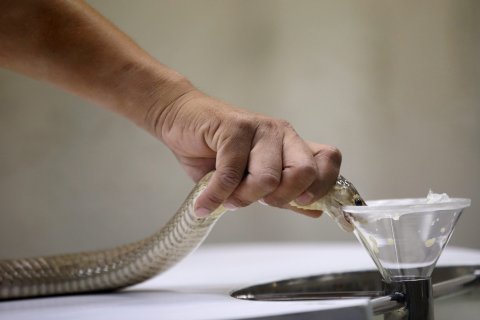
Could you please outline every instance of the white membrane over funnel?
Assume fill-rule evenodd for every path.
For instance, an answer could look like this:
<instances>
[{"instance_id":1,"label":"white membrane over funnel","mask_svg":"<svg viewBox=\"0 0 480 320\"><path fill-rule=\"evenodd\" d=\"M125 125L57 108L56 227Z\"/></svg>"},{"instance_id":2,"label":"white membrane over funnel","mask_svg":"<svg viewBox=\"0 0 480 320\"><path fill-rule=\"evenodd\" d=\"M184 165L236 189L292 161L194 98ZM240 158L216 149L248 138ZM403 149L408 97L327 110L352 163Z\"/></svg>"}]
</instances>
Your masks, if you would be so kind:
<instances>
[{"instance_id":1,"label":"white membrane over funnel","mask_svg":"<svg viewBox=\"0 0 480 320\"><path fill-rule=\"evenodd\" d=\"M347 206L343 208L345 214L355 227L354 233L359 240L367 250L374 261L383 277L387 281L391 281L430 277L440 254L450 238L455 225L463 209L471 205L469 199L450 198L445 194L440 195L431 193L427 198L368 201L366 206Z\"/></svg>"}]
</instances>

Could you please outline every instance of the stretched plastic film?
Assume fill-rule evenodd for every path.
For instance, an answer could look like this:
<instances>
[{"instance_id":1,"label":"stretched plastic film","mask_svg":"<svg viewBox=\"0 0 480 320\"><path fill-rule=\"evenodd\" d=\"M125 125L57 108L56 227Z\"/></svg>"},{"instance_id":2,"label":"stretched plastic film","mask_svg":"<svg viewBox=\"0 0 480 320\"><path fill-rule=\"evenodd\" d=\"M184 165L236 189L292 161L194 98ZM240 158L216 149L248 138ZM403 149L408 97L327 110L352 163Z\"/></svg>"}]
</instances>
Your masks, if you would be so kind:
<instances>
[{"instance_id":1,"label":"stretched plastic film","mask_svg":"<svg viewBox=\"0 0 480 320\"><path fill-rule=\"evenodd\" d=\"M451 237L454 228L464 208L470 206L470 199L450 198L444 194L440 195L430 193L427 198L415 199L406 199L367 201L367 206L348 206L343 208L346 217L355 227L354 234L366 249L375 263L383 277L388 282L414 279L429 278L441 253Z\"/></svg>"}]
</instances>

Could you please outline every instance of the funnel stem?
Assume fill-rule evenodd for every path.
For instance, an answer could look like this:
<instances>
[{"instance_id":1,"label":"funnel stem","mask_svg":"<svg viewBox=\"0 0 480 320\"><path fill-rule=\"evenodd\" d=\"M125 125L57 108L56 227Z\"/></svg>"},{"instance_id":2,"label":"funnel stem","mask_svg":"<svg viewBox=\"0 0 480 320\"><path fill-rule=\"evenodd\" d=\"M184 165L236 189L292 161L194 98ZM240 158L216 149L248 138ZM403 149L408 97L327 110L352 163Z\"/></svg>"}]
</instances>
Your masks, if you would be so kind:
<instances>
[{"instance_id":1,"label":"funnel stem","mask_svg":"<svg viewBox=\"0 0 480 320\"><path fill-rule=\"evenodd\" d=\"M396 294L400 293L403 294L405 307L389 313L385 315L385 320L434 320L432 284L430 278L425 279L417 279L397 281L386 283L386 288L387 294Z\"/></svg>"}]
</instances>

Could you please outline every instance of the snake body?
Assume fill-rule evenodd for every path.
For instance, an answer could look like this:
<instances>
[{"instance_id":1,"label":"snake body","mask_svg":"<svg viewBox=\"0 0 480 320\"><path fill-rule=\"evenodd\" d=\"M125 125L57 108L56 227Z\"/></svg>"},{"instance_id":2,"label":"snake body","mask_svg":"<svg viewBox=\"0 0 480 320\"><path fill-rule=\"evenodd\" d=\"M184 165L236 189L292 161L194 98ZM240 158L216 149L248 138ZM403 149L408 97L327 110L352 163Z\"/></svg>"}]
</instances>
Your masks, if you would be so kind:
<instances>
[{"instance_id":1,"label":"snake body","mask_svg":"<svg viewBox=\"0 0 480 320\"><path fill-rule=\"evenodd\" d=\"M206 218L197 218L194 214L194 204L196 199L205 188L210 178L211 172L198 182L176 213L164 227L154 234L142 240L110 249L98 251L76 253L53 256L6 260L0 260L0 300L57 295L116 290L142 282L168 269L187 255L192 252L202 243L217 220L226 210L222 205ZM340 207L344 205L357 205L360 198L354 187L340 175L336 184L326 196L309 206L292 205L306 209L323 210L333 217L344 229L348 229L350 225L344 219Z\"/></svg>"}]
</instances>

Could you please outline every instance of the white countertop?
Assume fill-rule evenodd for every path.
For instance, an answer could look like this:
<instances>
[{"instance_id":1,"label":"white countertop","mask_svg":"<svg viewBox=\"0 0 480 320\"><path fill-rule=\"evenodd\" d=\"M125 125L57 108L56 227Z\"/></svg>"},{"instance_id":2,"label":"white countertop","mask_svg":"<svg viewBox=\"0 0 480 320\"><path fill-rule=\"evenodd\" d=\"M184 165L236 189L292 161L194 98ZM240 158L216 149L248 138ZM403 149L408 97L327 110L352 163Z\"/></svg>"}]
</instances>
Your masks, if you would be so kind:
<instances>
[{"instance_id":1,"label":"white countertop","mask_svg":"<svg viewBox=\"0 0 480 320\"><path fill-rule=\"evenodd\" d=\"M368 299L331 300L327 301L265 302L240 300L230 297L230 291L252 285L295 277L301 277L323 273L375 269L374 265L360 244L318 243L252 243L209 246L203 246L172 269L146 282L119 292L112 293L43 298L0 302L0 319L16 320L33 319L132 319L136 320L163 319L195 320L212 319L272 319L282 315L281 319L296 319L301 315L301 319L316 319L320 316L330 319L354 318L359 320L371 318L371 311L368 305ZM480 264L480 251L460 248L447 248L436 265L469 265Z\"/></svg>"}]
</instances>

